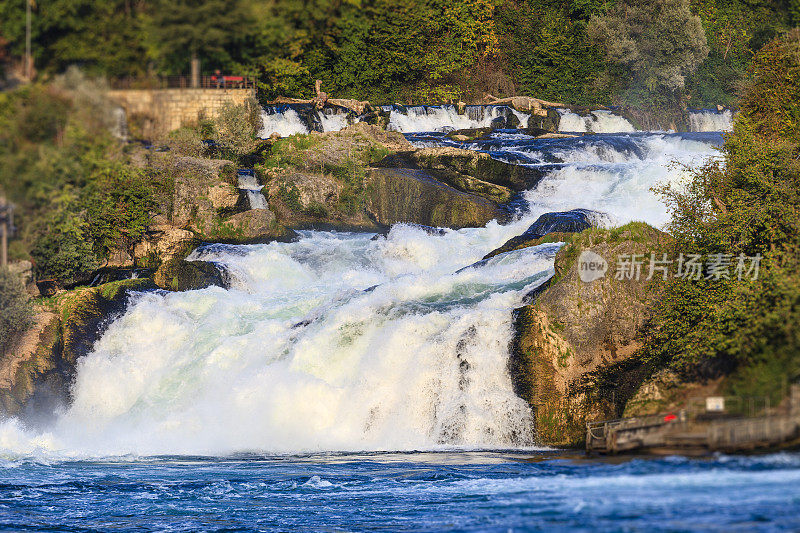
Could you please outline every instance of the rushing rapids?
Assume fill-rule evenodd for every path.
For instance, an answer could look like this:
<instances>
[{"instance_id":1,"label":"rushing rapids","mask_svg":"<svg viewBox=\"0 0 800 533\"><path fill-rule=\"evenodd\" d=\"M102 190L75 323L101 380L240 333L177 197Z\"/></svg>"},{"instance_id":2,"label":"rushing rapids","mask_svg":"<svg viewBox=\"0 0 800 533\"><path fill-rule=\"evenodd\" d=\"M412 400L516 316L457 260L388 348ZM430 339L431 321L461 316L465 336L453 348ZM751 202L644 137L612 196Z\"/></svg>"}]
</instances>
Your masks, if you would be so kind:
<instances>
[{"instance_id":1,"label":"rushing rapids","mask_svg":"<svg viewBox=\"0 0 800 533\"><path fill-rule=\"evenodd\" d=\"M79 362L70 405L65 407L52 426L33 431L17 420L5 421L0 431L0 446L9 453L75 455L227 453L244 450L287 452L330 450L387 450L428 449L443 446L490 447L528 446L535 443L528 405L514 394L506 366L512 331L512 311L527 293L550 277L558 243L502 254L471 268L463 269L526 228L542 213L583 207L607 214L606 223L614 225L640 219L660 227L668 220L665 208L649 188L662 182L680 183L685 174L672 161L695 164L714 154L721 135L644 133L587 136L568 139L537 139L512 130L494 132L489 140L460 144L436 133L407 136L417 144L454 144L488 152L499 159L540 168L546 177L523 197L528 209L513 223L438 233L407 225L397 225L385 236L306 231L297 242L244 246L213 245L196 250L190 258L213 261L225 267L233 283L228 290L217 287L181 293L150 292L134 295L127 311L110 325L91 353Z\"/></svg>"},{"instance_id":2,"label":"rushing rapids","mask_svg":"<svg viewBox=\"0 0 800 533\"><path fill-rule=\"evenodd\" d=\"M623 117L616 115L611 111L605 110L599 110L593 111L585 115L580 115L562 108L559 112L561 116L559 123L559 131L565 132L592 133L619 133L636 131L633 125Z\"/></svg>"},{"instance_id":3,"label":"rushing rapids","mask_svg":"<svg viewBox=\"0 0 800 533\"><path fill-rule=\"evenodd\" d=\"M702 110L688 112L690 130L694 132L727 131L732 130L733 114L728 108L721 111L713 110Z\"/></svg>"},{"instance_id":4,"label":"rushing rapids","mask_svg":"<svg viewBox=\"0 0 800 533\"><path fill-rule=\"evenodd\" d=\"M462 129L491 127L496 128L526 128L529 115L504 105L466 105L460 114L454 105L430 106L426 105L412 106L391 105L380 107L378 112L384 115L388 120L386 126L387 130L405 133L426 132L445 132ZM263 108L261 115L262 127L259 133L260 138L268 138L274 134L284 137L296 134L306 134L312 131L323 132L338 131L350 124L364 120L365 115L358 115L343 108L326 107L322 110L317 110L306 104L281 105Z\"/></svg>"}]
</instances>

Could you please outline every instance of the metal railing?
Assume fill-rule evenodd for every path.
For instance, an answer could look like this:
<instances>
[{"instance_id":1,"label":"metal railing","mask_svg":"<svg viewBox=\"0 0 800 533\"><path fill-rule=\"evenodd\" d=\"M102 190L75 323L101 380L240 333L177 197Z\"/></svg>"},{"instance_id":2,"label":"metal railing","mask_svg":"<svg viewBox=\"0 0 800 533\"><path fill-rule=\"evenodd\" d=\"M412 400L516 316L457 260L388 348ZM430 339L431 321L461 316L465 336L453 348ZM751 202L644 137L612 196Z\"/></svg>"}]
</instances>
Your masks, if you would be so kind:
<instances>
[{"instance_id":1,"label":"metal railing","mask_svg":"<svg viewBox=\"0 0 800 533\"><path fill-rule=\"evenodd\" d=\"M711 450L724 450L747 449L779 444L800 439L800 388L793 388L789 404L776 408L771 406L769 397L695 397L688 400L684 409L677 412L630 418L606 420L586 423L586 445L588 451L613 452L657 445L684 447L703 446Z\"/></svg>"},{"instance_id":2,"label":"metal railing","mask_svg":"<svg viewBox=\"0 0 800 533\"><path fill-rule=\"evenodd\" d=\"M122 90L137 89L193 88L191 76L165 76L163 77L131 78L120 78L111 80L110 85L112 89ZM219 76L200 76L198 88L207 89L256 89L256 77L223 74Z\"/></svg>"}]
</instances>

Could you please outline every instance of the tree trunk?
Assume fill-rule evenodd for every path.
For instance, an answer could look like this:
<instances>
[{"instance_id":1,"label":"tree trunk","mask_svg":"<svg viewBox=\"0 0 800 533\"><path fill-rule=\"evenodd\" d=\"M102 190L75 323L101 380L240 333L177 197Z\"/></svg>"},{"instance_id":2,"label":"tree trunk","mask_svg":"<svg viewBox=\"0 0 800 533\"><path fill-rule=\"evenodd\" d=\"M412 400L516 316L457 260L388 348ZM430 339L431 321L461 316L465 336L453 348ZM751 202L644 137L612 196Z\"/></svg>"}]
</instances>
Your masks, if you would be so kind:
<instances>
[{"instance_id":1,"label":"tree trunk","mask_svg":"<svg viewBox=\"0 0 800 533\"><path fill-rule=\"evenodd\" d=\"M197 52L193 50L191 58L191 88L200 88L200 61L197 56Z\"/></svg>"}]
</instances>

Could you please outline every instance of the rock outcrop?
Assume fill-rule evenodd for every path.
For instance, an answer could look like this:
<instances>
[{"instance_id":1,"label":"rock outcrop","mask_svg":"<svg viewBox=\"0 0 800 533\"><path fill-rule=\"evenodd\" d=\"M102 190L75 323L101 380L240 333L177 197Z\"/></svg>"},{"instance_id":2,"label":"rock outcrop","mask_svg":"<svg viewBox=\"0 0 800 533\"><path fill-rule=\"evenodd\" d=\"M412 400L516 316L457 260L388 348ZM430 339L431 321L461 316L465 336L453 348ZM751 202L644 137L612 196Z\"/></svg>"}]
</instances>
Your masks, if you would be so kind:
<instances>
[{"instance_id":1,"label":"rock outcrop","mask_svg":"<svg viewBox=\"0 0 800 533\"><path fill-rule=\"evenodd\" d=\"M440 227L457 228L482 226L492 219L504 220L508 215L491 201L478 195L459 191L435 179L424 171L404 168L377 168L371 170L367 180L369 192L365 208L375 222L382 226L388 226L395 223L404 222Z\"/></svg>"},{"instance_id":2,"label":"rock outcrop","mask_svg":"<svg viewBox=\"0 0 800 533\"><path fill-rule=\"evenodd\" d=\"M494 185L504 187L512 191L521 191L531 189L540 181L543 176L537 169L503 162L492 158L489 154L465 149L445 147L419 149L413 152L401 154L410 162L409 166L426 170L443 181L457 180L459 175L466 176Z\"/></svg>"},{"instance_id":3,"label":"rock outcrop","mask_svg":"<svg viewBox=\"0 0 800 533\"><path fill-rule=\"evenodd\" d=\"M98 287L78 289L57 295L51 308L39 308L32 325L0 359L0 411L9 416L20 415L33 422L40 422L53 414L56 408L65 406L69 399L69 388L77 361L92 350L93 346L114 318L123 312L129 301L129 292L156 288L150 279L116 281Z\"/></svg>"},{"instance_id":4,"label":"rock outcrop","mask_svg":"<svg viewBox=\"0 0 800 533\"><path fill-rule=\"evenodd\" d=\"M667 235L643 223L632 223L614 230L592 229L576 235L559 252L556 258L555 275L544 290L540 292L534 302L517 310L510 370L517 393L529 402L535 411L538 435L542 444L571 445L581 442L584 436L584 422L588 419L614 418L616 414L613 398L586 400L586 390L581 388L588 374L608 365L617 364L631 357L641 348L639 336L647 320L651 304L659 297L660 287L657 276L649 281L646 267L642 265L639 275L618 260L638 253L639 261L657 251L670 239ZM588 268L582 252L591 252L605 260L607 267L604 275L593 281L583 282L580 268Z\"/></svg>"},{"instance_id":5,"label":"rock outcrop","mask_svg":"<svg viewBox=\"0 0 800 533\"><path fill-rule=\"evenodd\" d=\"M543 237L553 234L554 238L549 239L545 242L556 242L555 236L560 240L570 240L570 234L580 232L593 226L593 221L603 216L602 214L593 211L582 209L570 210L572 211L546 213L540 216L524 233L509 240L500 247L488 253L482 260L490 258L498 254L544 243Z\"/></svg>"},{"instance_id":6,"label":"rock outcrop","mask_svg":"<svg viewBox=\"0 0 800 533\"><path fill-rule=\"evenodd\" d=\"M226 229L225 233L232 235L232 242L265 242L273 240L285 240L293 238L295 233L278 223L276 217L270 209L253 209L233 215L222 222ZM226 241L222 237L219 241Z\"/></svg>"},{"instance_id":7,"label":"rock outcrop","mask_svg":"<svg viewBox=\"0 0 800 533\"><path fill-rule=\"evenodd\" d=\"M225 286L226 282L222 273L214 264L203 261L188 261L181 259L173 259L163 263L154 274L153 281L160 288L172 291L182 291L202 289L212 286Z\"/></svg>"}]
</instances>

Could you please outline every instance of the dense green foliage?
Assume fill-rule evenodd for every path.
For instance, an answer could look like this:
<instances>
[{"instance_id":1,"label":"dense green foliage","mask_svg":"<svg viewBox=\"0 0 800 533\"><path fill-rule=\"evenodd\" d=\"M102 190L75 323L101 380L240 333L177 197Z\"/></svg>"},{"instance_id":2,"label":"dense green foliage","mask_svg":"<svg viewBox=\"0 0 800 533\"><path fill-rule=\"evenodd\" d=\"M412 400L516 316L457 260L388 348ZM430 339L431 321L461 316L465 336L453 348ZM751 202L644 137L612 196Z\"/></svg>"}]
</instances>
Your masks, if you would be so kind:
<instances>
[{"instance_id":1,"label":"dense green foliage","mask_svg":"<svg viewBox=\"0 0 800 533\"><path fill-rule=\"evenodd\" d=\"M677 105L733 104L737 87L755 51L800 19L797 0L490 0L145 0L53 0L39 2L33 13L33 48L36 67L45 75L61 72L70 64L113 77L189 74L189 57L196 52L206 75L216 70L257 76L263 96L312 96L315 78L323 81L323 90L336 96L366 99L380 103L416 101L479 100L489 93L497 97L522 94L580 104L624 104L665 106L663 91L654 91L654 86L682 87ZM24 50L24 1L0 3L0 43L12 57L21 57ZM696 16L700 16L709 52L705 61L698 29ZM602 44L593 43L588 34L592 23Z\"/></svg>"},{"instance_id":2,"label":"dense green foliage","mask_svg":"<svg viewBox=\"0 0 800 533\"><path fill-rule=\"evenodd\" d=\"M72 69L52 83L28 85L14 91L0 93L0 190L17 206L19 234L10 247L11 259L33 259L36 277L40 280L53 279L64 287L91 281L94 270L109 264L130 264L154 216L171 214L175 184L175 173L169 162L177 156L202 156L204 151L202 139L219 141L215 156L236 161L261 147L256 137L260 115L255 101L225 107L217 118L202 120L196 126L180 128L161 141L171 149L159 157L136 145L119 143L110 133L114 125L114 105L106 96L106 84Z\"/></svg>"},{"instance_id":3,"label":"dense green foliage","mask_svg":"<svg viewBox=\"0 0 800 533\"><path fill-rule=\"evenodd\" d=\"M32 312L23 286L18 276L14 275L5 268L0 268L0 354L6 349L10 340L14 334L25 329L30 323Z\"/></svg>"},{"instance_id":4,"label":"dense green foliage","mask_svg":"<svg viewBox=\"0 0 800 533\"><path fill-rule=\"evenodd\" d=\"M146 36L152 44L154 54L166 67L181 70L186 64L186 50L194 58L211 60L212 64L230 63L234 59L227 50L235 50L241 35L241 29L246 28L252 23L249 12L239 0L159 0L154 2L144 25Z\"/></svg>"},{"instance_id":5,"label":"dense green foliage","mask_svg":"<svg viewBox=\"0 0 800 533\"><path fill-rule=\"evenodd\" d=\"M580 104L589 104L593 102L608 102L612 100L613 85L600 48L591 44L586 32L587 21L593 13L602 12L610 2L588 1L525 0L518 2L510 2L498 15L499 32L502 37L502 45L508 70L513 74L520 92L551 100Z\"/></svg>"},{"instance_id":6,"label":"dense green foliage","mask_svg":"<svg viewBox=\"0 0 800 533\"><path fill-rule=\"evenodd\" d=\"M668 364L689 378L729 375L730 391L745 395L781 394L783 385L800 377L800 126L800 32L795 30L787 37L773 41L762 49L751 67L751 79L741 101L741 115L737 118L734 132L726 138L723 162L712 162L698 172L687 191L664 190L675 215L670 229L677 238L676 252L702 254L708 261L715 254L726 254L732 259L729 278L701 280L673 279L667 285L665 299L657 310L645 353L657 364ZM734 273L739 254L762 257L757 279L752 274L740 277Z\"/></svg>"},{"instance_id":7,"label":"dense green foliage","mask_svg":"<svg viewBox=\"0 0 800 533\"><path fill-rule=\"evenodd\" d=\"M96 268L108 259L112 250L130 251L134 243L140 240L154 206L151 189L153 181L164 180L159 176L149 176L129 165L107 131L111 104L101 97L103 84L72 72L48 86L31 85L17 91L0 94L0 187L19 208L22 249L17 248L24 259L28 252L34 260L38 279L55 279L64 284L82 282Z\"/></svg>"},{"instance_id":8,"label":"dense green foliage","mask_svg":"<svg viewBox=\"0 0 800 533\"><path fill-rule=\"evenodd\" d=\"M622 0L605 14L593 16L588 27L589 34L600 43L610 61L625 68L634 88L644 88L651 92L674 92L684 88L686 75L693 72L708 55L708 48L700 17L692 14L688 0L653 0L646 2L635 0Z\"/></svg>"}]
</instances>

